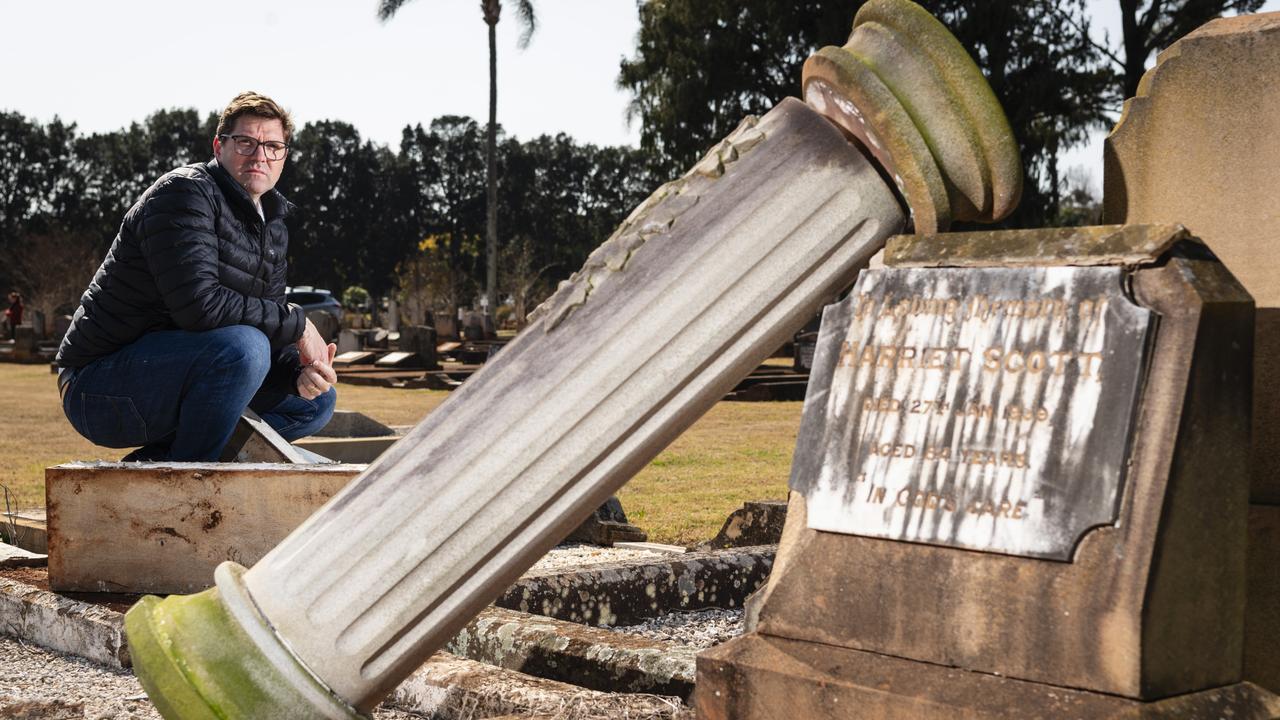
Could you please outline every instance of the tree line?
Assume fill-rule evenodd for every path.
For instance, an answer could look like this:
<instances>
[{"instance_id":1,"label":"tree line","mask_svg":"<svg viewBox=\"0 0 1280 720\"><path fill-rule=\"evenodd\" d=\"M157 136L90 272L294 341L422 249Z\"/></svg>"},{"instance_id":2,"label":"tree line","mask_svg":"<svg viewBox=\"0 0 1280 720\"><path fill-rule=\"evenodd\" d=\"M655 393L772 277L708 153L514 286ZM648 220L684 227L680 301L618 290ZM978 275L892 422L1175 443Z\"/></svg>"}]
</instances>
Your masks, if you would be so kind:
<instances>
[{"instance_id":1,"label":"tree line","mask_svg":"<svg viewBox=\"0 0 1280 720\"><path fill-rule=\"evenodd\" d=\"M640 148L598 147L559 134L521 142L494 129L492 174L497 184L498 294L519 318L585 258L651 189L679 174L748 114L762 114L781 98L799 93L800 66L821 45L843 45L860 0L665 0L638 3L640 26L633 55L621 61L618 85L632 95L630 114L641 126ZM378 297L398 292L413 321L429 309L448 310L471 303L485 288L486 206L487 126L467 117L448 116L404 128L398 148L369 142L351 124L334 119L308 123L297 132L280 188L299 208L290 219L292 281L339 289L359 285ZM1097 38L1085 0L918 0L950 28L979 64L1008 115L1022 154L1026 182L1021 206L1004 227L1033 227L1097 222L1097 201L1087 190L1088 179L1060 168L1061 155L1113 121L1124 98L1132 95L1150 55L1217 15L1257 10L1264 0L1120 0L1121 36ZM113 236L124 211L153 180L174 166L208 159L216 118L190 109L162 110L117 132L85 135L58 119L42 124L14 112L0 112L0 287L18 287L47 312L72 304Z\"/></svg>"},{"instance_id":2,"label":"tree line","mask_svg":"<svg viewBox=\"0 0 1280 720\"><path fill-rule=\"evenodd\" d=\"M470 304L483 288L486 214L485 127L468 117L443 116L427 125L405 126L396 149L365 139L352 124L336 120L311 121L296 131L278 188L297 206L290 218L290 281L340 290L359 285L378 298L398 292L419 322L425 310L450 311ZM48 313L70 309L112 241L125 212L157 177L180 165L209 160L217 116L188 108L159 111L116 132L83 134L57 118L45 124L13 112L0 112L0 287L18 286L32 305ZM580 143L563 134L522 141L498 133L497 162L501 185L499 212L504 230L500 295L526 311L553 290L653 187L639 150Z\"/></svg>"}]
</instances>

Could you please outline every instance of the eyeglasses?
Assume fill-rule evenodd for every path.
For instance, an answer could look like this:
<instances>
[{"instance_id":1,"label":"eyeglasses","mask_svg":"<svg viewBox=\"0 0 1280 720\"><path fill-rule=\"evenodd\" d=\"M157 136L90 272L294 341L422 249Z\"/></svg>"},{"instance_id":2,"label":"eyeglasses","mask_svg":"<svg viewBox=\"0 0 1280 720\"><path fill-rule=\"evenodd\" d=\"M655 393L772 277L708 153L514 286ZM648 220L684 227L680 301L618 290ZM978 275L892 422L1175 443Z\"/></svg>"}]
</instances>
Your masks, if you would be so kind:
<instances>
[{"instance_id":1,"label":"eyeglasses","mask_svg":"<svg viewBox=\"0 0 1280 720\"><path fill-rule=\"evenodd\" d=\"M254 156L261 145L268 160L282 160L288 155L289 145L278 141L268 141L262 142L250 136L221 134L217 137L224 140L231 139L234 151L243 156Z\"/></svg>"}]
</instances>

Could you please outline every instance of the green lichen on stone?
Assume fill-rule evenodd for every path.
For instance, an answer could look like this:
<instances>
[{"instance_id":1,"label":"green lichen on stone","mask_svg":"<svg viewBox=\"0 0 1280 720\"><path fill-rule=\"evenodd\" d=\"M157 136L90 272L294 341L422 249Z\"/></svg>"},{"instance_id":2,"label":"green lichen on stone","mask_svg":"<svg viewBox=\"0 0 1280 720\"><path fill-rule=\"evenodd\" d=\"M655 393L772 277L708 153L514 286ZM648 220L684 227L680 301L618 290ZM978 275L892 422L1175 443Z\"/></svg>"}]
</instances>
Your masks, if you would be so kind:
<instances>
[{"instance_id":1,"label":"green lichen on stone","mask_svg":"<svg viewBox=\"0 0 1280 720\"><path fill-rule=\"evenodd\" d=\"M859 11L846 46L822 48L805 62L803 80L805 101L862 141L894 180L909 207L918 233L944 232L952 220L993 222L1010 214L1020 198L1023 179L1018 147L1003 111L978 67L953 35L927 11L910 0L869 0Z\"/></svg>"},{"instance_id":2,"label":"green lichen on stone","mask_svg":"<svg viewBox=\"0 0 1280 720\"><path fill-rule=\"evenodd\" d=\"M336 718L358 720L363 717L331 695L300 666L280 668L267 657L228 609L221 586L192 595L173 595L163 599L146 595L125 614L125 625L135 674L160 714L167 720L247 720L261 718ZM298 678L310 686L307 693L298 691ZM316 698L322 698L322 707L317 707Z\"/></svg>"}]
</instances>

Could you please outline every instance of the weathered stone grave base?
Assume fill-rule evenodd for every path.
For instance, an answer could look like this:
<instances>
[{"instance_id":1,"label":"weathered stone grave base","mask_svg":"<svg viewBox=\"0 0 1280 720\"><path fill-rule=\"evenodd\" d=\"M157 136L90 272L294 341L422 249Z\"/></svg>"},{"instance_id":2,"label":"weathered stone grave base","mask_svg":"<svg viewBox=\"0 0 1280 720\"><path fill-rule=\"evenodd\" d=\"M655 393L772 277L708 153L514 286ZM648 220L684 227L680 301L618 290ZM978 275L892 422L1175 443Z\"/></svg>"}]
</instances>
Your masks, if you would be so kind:
<instances>
[{"instance_id":1,"label":"weathered stone grave base","mask_svg":"<svg viewBox=\"0 0 1280 720\"><path fill-rule=\"evenodd\" d=\"M777 546L760 546L720 551L691 552L658 562L637 561L601 564L576 572L523 576L497 599L497 606L588 625L630 625L672 611L713 607L741 608L748 597L768 579Z\"/></svg>"},{"instance_id":2,"label":"weathered stone grave base","mask_svg":"<svg viewBox=\"0 0 1280 720\"><path fill-rule=\"evenodd\" d=\"M1230 717L1234 720L1266 720L1280 716L1280 697L1247 682L1150 702L1012 679L838 647L813 644L753 633L712 648L698 656L698 682L693 703L699 720L772 720L782 717L807 718L910 718L914 720L1072 718L1163 720Z\"/></svg>"},{"instance_id":3,"label":"weathered stone grave base","mask_svg":"<svg viewBox=\"0 0 1280 720\"><path fill-rule=\"evenodd\" d=\"M1244 652L1244 678L1274 692L1280 693L1280 654L1277 650L1275 639L1280 637L1280 538L1280 506L1252 503L1249 509L1249 540L1247 562L1247 599L1245 611Z\"/></svg>"},{"instance_id":4,"label":"weathered stone grave base","mask_svg":"<svg viewBox=\"0 0 1280 720\"><path fill-rule=\"evenodd\" d=\"M445 648L450 653L499 667L571 683L576 686L599 691L620 692L641 692L688 698L693 689L695 674L695 650L684 646L626 635L612 631L501 608L490 608L467 625Z\"/></svg>"}]
</instances>

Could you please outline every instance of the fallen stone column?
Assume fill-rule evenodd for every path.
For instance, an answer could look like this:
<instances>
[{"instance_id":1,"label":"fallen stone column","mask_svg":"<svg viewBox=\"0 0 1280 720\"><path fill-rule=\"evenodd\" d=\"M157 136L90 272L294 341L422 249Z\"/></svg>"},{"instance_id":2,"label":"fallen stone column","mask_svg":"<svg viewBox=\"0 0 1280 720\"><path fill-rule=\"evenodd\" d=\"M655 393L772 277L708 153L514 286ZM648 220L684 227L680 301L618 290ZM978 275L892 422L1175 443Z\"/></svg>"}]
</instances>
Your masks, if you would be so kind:
<instances>
[{"instance_id":1,"label":"fallen stone column","mask_svg":"<svg viewBox=\"0 0 1280 720\"><path fill-rule=\"evenodd\" d=\"M906 213L879 170L833 121L790 98L759 120L749 118L683 177L662 187L535 313L535 321L464 386L248 572L228 562L218 568L215 588L195 597L146 598L128 614L127 626L140 679L165 717L354 717L369 710L549 549L852 281L887 238L905 227ZM928 147L894 96L882 85L862 107L883 138L915 137L910 149ZM838 107L844 82L862 82L837 68L823 80L822 106ZM908 171L931 159L914 155L890 174L901 187L916 188ZM945 216L946 188L930 195L930 224ZM923 183L951 175L944 162Z\"/></svg>"}]
</instances>

